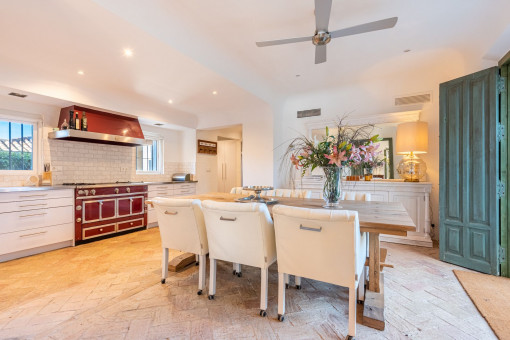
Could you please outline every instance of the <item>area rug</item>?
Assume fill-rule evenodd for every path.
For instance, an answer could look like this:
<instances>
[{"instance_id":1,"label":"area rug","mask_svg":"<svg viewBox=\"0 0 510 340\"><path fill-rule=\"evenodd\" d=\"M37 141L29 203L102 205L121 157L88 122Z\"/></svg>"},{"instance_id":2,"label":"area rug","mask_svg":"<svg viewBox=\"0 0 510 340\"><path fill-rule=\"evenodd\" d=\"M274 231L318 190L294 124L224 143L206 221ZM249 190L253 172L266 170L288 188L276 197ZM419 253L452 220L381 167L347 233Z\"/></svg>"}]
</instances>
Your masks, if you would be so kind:
<instances>
[{"instance_id":1,"label":"area rug","mask_svg":"<svg viewBox=\"0 0 510 340\"><path fill-rule=\"evenodd\" d=\"M487 321L490 326L499 339L504 340L510 339L510 278L500 277L467 271L453 270L454 273L466 292L473 302L481 314Z\"/></svg>"}]
</instances>

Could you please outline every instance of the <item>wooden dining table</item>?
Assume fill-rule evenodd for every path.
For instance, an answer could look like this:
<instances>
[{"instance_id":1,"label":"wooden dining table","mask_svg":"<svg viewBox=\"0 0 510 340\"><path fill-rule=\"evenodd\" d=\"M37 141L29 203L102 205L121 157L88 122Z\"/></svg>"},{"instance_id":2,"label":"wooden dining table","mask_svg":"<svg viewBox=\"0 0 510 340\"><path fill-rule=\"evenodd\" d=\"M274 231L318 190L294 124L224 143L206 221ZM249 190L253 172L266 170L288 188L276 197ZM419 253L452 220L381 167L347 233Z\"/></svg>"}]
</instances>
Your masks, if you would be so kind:
<instances>
[{"instance_id":1,"label":"wooden dining table","mask_svg":"<svg viewBox=\"0 0 510 340\"><path fill-rule=\"evenodd\" d=\"M339 209L357 211L361 231L369 233L368 276L369 280L367 290L364 296L364 310L363 324L383 331L385 325L384 318L384 286L381 271L381 261L380 234L404 236L408 233L416 230L416 226L403 205L399 202L357 201L340 201ZM324 200L316 199L281 197L276 197L278 204L304 208L323 209ZM226 202L233 202L244 195L215 192L211 193L179 197L188 198ZM268 207L271 214L274 204L269 204Z\"/></svg>"}]
</instances>

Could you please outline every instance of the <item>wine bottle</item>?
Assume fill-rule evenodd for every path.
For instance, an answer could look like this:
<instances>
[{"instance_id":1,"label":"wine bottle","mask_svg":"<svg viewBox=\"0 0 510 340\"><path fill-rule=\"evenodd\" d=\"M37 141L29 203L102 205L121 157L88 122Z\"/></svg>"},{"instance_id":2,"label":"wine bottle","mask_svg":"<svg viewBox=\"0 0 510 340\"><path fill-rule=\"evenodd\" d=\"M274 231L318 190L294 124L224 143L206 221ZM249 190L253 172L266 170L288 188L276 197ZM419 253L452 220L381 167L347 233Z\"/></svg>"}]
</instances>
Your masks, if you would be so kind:
<instances>
[{"instance_id":1,"label":"wine bottle","mask_svg":"<svg viewBox=\"0 0 510 340\"><path fill-rule=\"evenodd\" d=\"M84 111L82 114L82 122L81 127L82 131L87 131L88 127L87 119L86 114Z\"/></svg>"},{"instance_id":2,"label":"wine bottle","mask_svg":"<svg viewBox=\"0 0 510 340\"><path fill-rule=\"evenodd\" d=\"M80 130L81 129L80 126L81 120L80 122L79 113L77 110L75 113L75 128L76 130Z\"/></svg>"},{"instance_id":3,"label":"wine bottle","mask_svg":"<svg viewBox=\"0 0 510 340\"><path fill-rule=\"evenodd\" d=\"M70 110L69 127L69 129L75 129L74 112L73 110Z\"/></svg>"}]
</instances>

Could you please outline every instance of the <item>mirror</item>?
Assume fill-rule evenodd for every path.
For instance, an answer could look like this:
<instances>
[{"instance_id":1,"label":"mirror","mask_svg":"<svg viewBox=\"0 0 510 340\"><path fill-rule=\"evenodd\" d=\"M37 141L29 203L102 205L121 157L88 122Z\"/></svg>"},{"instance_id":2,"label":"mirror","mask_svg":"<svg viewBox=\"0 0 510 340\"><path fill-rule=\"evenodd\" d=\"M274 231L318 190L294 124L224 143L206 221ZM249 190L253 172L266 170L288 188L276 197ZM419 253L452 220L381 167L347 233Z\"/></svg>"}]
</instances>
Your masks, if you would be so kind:
<instances>
[{"instance_id":1,"label":"mirror","mask_svg":"<svg viewBox=\"0 0 510 340\"><path fill-rule=\"evenodd\" d=\"M381 123L375 125L371 135L375 135L378 134L384 140L380 142L379 150L383 150L381 156L387 158L387 164L375 169L373 173L375 178L391 179L398 178L396 168L403 156L395 154L394 146L396 139L396 132L398 123ZM325 136L325 127L311 129L311 139L315 138L318 140L322 140ZM353 175L363 175L363 169L345 168L343 174L344 176ZM337 128L329 128L330 135L335 135L337 132Z\"/></svg>"}]
</instances>

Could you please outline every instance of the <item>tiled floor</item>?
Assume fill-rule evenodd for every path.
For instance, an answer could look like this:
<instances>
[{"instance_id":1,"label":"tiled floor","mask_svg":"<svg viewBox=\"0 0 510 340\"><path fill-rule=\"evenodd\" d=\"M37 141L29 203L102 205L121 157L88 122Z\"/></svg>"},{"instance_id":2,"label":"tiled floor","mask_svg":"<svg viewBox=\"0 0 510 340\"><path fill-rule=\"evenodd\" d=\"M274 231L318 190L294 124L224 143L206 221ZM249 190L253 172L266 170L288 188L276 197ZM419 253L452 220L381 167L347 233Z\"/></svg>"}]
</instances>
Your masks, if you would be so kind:
<instances>
[{"instance_id":1,"label":"tiled floor","mask_svg":"<svg viewBox=\"0 0 510 340\"><path fill-rule=\"evenodd\" d=\"M287 317L283 323L277 321L277 273L275 264L270 269L268 318L258 316L260 277L258 270L244 266L242 278L232 276L230 263L219 262L216 300L208 301L207 295L197 296L198 267L193 266L180 273L172 275L163 286L160 282L160 249L158 229L153 229L110 239L0 264L0 338L61 339L236 339L244 338L273 339L344 339L347 333L347 289L305 279L302 290L287 289ZM384 244L389 253L387 261L395 265L395 269L385 269L386 318L387 322L385 331L374 330L357 323L357 339L494 339L494 335L452 273L455 266L438 261L438 250L394 244Z\"/></svg>"}]
</instances>

